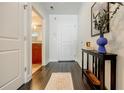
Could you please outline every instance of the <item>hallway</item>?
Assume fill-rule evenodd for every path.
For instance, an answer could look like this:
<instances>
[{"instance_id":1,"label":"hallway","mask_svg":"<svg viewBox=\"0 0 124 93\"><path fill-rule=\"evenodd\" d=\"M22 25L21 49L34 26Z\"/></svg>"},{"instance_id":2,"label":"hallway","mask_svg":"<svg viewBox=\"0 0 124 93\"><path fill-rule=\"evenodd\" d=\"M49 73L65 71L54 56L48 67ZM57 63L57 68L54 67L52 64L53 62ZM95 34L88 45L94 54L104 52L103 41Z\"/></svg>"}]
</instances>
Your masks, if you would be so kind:
<instances>
[{"instance_id":1,"label":"hallway","mask_svg":"<svg viewBox=\"0 0 124 93\"><path fill-rule=\"evenodd\" d=\"M93 86L95 90L96 89L103 89L113 90L124 89L124 41L124 2L122 3L102 2L104 3L94 2L34 2L24 3L20 2L6 3L7 2L1 3L0 1L0 13L1 11L0 20L0 82L0 90L17 90L15 89L24 90L45 90L50 80L55 80L51 76L58 76L53 72L60 72L60 74L63 74L62 72L65 72L61 80L62 83L56 83L59 84L64 86L65 82L68 81L71 88L67 86L65 89L83 90L87 90L94 89L89 86ZM37 19L39 23L37 24L32 20L33 16L32 10L34 10L42 19ZM56 82L52 82L50 86L52 86L52 84L57 82L58 78L55 78ZM40 60L33 61L35 58ZM81 77L83 73L85 77ZM65 80L64 85L62 80ZM108 19L110 15L111 20Z\"/></svg>"},{"instance_id":2,"label":"hallway","mask_svg":"<svg viewBox=\"0 0 124 93\"><path fill-rule=\"evenodd\" d=\"M37 71L37 72L33 74L32 80L26 84L20 87L19 90L40 90L45 88L50 78L52 73L55 72L71 72L73 84L75 90L87 90L91 89L89 85L87 83L85 79L82 79L82 75L80 65L79 67L78 63L74 62L52 62L50 63L44 67L43 67Z\"/></svg>"}]
</instances>

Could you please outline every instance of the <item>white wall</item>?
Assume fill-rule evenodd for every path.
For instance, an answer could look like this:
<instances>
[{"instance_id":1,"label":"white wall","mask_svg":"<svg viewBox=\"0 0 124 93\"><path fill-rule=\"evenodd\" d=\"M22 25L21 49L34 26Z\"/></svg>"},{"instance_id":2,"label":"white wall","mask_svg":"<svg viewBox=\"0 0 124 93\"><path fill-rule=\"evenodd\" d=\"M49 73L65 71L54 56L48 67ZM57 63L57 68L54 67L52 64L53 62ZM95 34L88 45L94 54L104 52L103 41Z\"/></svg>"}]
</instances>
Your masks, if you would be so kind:
<instances>
[{"instance_id":1,"label":"white wall","mask_svg":"<svg viewBox=\"0 0 124 93\"><path fill-rule=\"evenodd\" d=\"M49 17L48 13L45 9L41 3L32 3L33 6L41 15L43 17L44 23L43 30L44 28L43 33L43 37L44 35L42 44L43 46L43 58L42 56L43 60L43 65L46 65L48 63L49 59Z\"/></svg>"},{"instance_id":2,"label":"white wall","mask_svg":"<svg viewBox=\"0 0 124 93\"><path fill-rule=\"evenodd\" d=\"M58 61L58 55L57 51L58 53L57 49L58 51L57 46L57 21L55 19L56 15L49 15L49 29L50 27L49 32L50 30L49 37L49 42L50 40L49 45L49 51L50 49L49 54L49 62L54 62Z\"/></svg>"},{"instance_id":3,"label":"white wall","mask_svg":"<svg viewBox=\"0 0 124 93\"><path fill-rule=\"evenodd\" d=\"M123 27L124 21L124 7L121 7L119 11L118 10L118 14L116 14L114 18L111 22L110 25L110 29L111 29L110 33L106 34L105 36L108 40L107 51L109 52L116 53L118 55L117 58L117 63L116 68L117 66L117 70L116 74L117 73L116 77L117 89L124 89L124 25ZM81 48L82 48L84 43L87 41L91 41L91 42L95 49L97 49L96 41L98 37L99 36L95 37L92 37L91 39L91 18L90 20L91 16L91 7L93 3L83 3L81 8L79 12L79 23L78 44L77 56L77 60L81 66ZM109 76L110 70L110 63L108 62L106 62L106 66L105 71L106 77L105 77L107 81L106 82L106 86L109 88L110 87L108 83L109 81L110 80L108 74ZM83 42L83 44L80 43Z\"/></svg>"},{"instance_id":4,"label":"white wall","mask_svg":"<svg viewBox=\"0 0 124 93\"><path fill-rule=\"evenodd\" d=\"M78 46L77 53L77 61L81 67L82 58L81 51L81 50L84 44L84 42L89 41L90 41L91 37L90 36L90 28L91 30L90 25L91 27L90 23L91 19L90 21L90 7L91 3L82 3L81 9L79 10L78 23L79 21L78 25L79 25L78 31L79 29L78 34L78 41L77 48Z\"/></svg>"}]
</instances>

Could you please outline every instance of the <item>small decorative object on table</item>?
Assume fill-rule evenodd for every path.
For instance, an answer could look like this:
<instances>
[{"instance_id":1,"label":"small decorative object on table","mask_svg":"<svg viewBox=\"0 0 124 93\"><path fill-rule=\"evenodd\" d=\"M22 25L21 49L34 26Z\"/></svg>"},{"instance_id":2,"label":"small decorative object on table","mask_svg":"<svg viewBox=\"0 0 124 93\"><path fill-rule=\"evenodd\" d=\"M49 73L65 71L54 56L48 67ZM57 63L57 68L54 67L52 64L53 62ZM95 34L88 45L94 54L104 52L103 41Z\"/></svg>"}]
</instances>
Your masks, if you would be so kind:
<instances>
[{"instance_id":1,"label":"small decorative object on table","mask_svg":"<svg viewBox=\"0 0 124 93\"><path fill-rule=\"evenodd\" d=\"M85 49L89 50L93 50L93 49L92 45L90 41L86 41L88 42L85 42L85 47L84 45Z\"/></svg>"},{"instance_id":2,"label":"small decorative object on table","mask_svg":"<svg viewBox=\"0 0 124 93\"><path fill-rule=\"evenodd\" d=\"M102 5L100 2L101 5L97 5L100 7L98 8L97 6L97 12L94 13L92 10L96 3L93 4L91 11L92 16L91 19L92 17L91 23L94 25L90 27L92 27L96 30L94 31L99 31L99 33L100 37L98 38L97 43L99 45L98 52L101 53L106 53L106 49L105 46L107 43L108 42L106 38L104 38L104 33L107 32L105 31L110 29L108 29L109 23L110 21L117 12L119 10L120 6L122 6L124 5L120 2L109 2L111 3L107 3L108 6L105 8L104 6L105 4ZM109 11L110 7L109 7L109 4L115 5L116 3L116 8L114 5L115 9L113 11ZM106 9L107 7L109 9ZM108 32L110 31L106 31Z\"/></svg>"},{"instance_id":3,"label":"small decorative object on table","mask_svg":"<svg viewBox=\"0 0 124 93\"><path fill-rule=\"evenodd\" d=\"M86 47L90 47L91 46L91 42L86 42Z\"/></svg>"}]
</instances>

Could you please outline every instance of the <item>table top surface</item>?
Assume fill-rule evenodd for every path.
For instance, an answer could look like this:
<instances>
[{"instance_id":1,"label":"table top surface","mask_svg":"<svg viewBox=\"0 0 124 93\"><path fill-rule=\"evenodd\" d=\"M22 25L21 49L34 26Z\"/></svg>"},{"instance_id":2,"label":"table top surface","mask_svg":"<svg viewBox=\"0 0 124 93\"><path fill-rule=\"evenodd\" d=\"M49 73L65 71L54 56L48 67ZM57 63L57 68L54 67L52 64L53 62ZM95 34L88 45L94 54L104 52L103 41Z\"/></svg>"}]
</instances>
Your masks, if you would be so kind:
<instances>
[{"instance_id":1,"label":"table top surface","mask_svg":"<svg viewBox=\"0 0 124 93\"><path fill-rule=\"evenodd\" d=\"M100 53L96 50L83 49L82 50L82 51L90 54L102 55L106 55L117 56L117 54L111 53Z\"/></svg>"}]
</instances>

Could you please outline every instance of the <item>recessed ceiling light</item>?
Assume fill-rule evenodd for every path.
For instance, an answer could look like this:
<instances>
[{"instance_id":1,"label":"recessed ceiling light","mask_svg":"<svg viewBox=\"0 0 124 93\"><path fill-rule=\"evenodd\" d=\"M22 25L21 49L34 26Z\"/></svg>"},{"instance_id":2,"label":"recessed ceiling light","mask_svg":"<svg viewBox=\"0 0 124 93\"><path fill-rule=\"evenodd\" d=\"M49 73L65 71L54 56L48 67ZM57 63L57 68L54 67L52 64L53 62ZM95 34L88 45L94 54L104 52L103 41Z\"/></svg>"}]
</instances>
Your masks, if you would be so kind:
<instances>
[{"instance_id":1,"label":"recessed ceiling light","mask_svg":"<svg viewBox=\"0 0 124 93\"><path fill-rule=\"evenodd\" d=\"M55 8L52 6L50 6L50 9L53 10Z\"/></svg>"}]
</instances>

